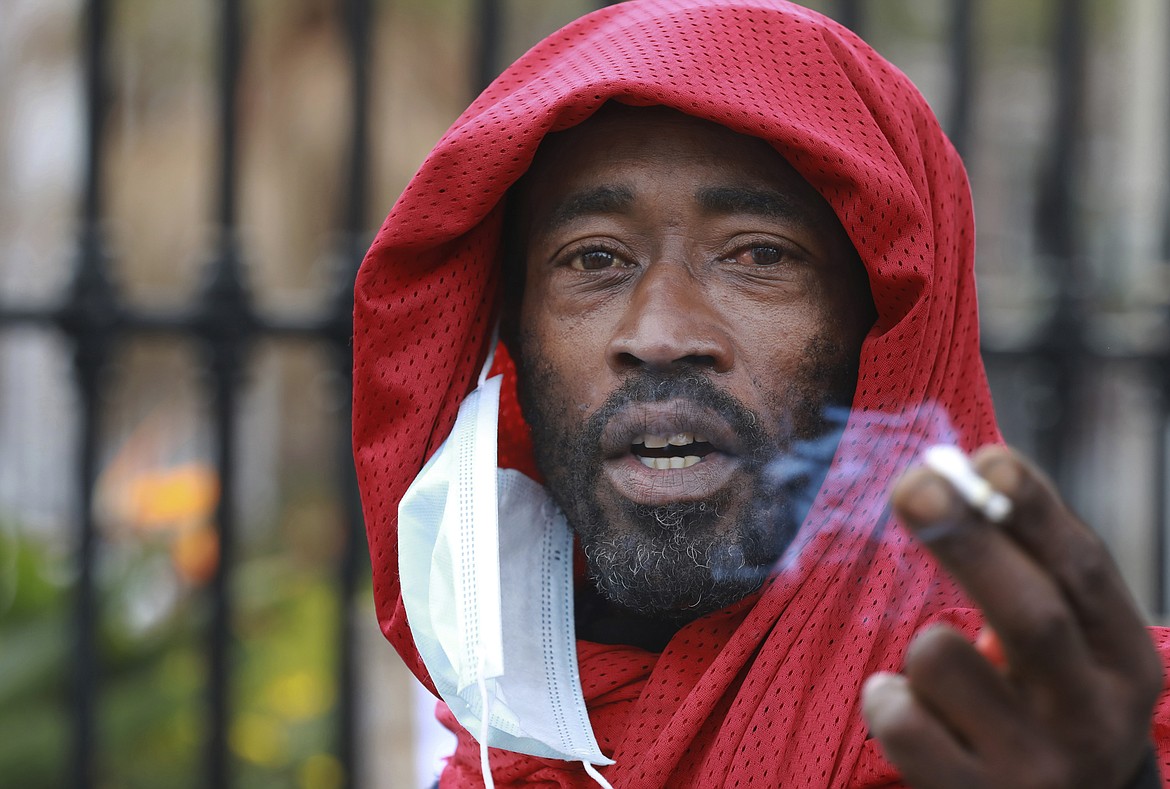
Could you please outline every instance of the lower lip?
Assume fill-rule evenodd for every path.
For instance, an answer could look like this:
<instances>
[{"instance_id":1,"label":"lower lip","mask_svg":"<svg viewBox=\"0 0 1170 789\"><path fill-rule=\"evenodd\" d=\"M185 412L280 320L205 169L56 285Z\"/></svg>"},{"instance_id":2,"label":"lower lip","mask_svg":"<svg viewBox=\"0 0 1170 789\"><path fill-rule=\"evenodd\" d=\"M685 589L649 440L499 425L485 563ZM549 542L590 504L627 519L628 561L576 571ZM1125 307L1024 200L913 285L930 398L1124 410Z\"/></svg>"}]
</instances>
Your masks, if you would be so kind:
<instances>
[{"instance_id":1,"label":"lower lip","mask_svg":"<svg viewBox=\"0 0 1170 789\"><path fill-rule=\"evenodd\" d=\"M705 499L725 488L740 469L740 463L736 458L719 452L714 452L707 455L698 463L686 468L674 469L656 469L645 466L636 456L629 454L606 461L603 466L603 472L619 494L635 503L655 506L678 502Z\"/></svg>"}]
</instances>

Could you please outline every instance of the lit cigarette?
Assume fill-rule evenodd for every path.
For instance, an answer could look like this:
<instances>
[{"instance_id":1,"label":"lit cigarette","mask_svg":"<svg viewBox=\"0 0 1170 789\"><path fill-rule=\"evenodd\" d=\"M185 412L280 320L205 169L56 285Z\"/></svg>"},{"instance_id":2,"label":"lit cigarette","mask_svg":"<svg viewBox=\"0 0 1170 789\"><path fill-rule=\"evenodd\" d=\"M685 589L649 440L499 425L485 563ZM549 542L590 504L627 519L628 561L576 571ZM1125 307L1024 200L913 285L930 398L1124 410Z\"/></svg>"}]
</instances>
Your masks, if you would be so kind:
<instances>
[{"instance_id":1,"label":"lit cigarette","mask_svg":"<svg viewBox=\"0 0 1170 789\"><path fill-rule=\"evenodd\" d=\"M1011 514L1012 506L1010 499L993 489L987 481L976 473L968 457L958 447L950 445L936 445L928 448L923 455L923 463L947 479L955 489L971 507L981 512L987 520L1000 524Z\"/></svg>"}]
</instances>

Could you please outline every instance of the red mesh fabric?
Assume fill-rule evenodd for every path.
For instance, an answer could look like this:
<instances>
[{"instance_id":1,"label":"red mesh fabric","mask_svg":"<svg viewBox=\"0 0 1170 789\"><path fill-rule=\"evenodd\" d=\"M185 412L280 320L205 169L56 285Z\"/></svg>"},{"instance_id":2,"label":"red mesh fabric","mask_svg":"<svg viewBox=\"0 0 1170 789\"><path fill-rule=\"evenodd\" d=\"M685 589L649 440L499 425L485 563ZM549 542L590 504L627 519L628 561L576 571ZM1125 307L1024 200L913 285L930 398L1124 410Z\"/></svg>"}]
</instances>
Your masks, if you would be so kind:
<instances>
[{"instance_id":1,"label":"red mesh fabric","mask_svg":"<svg viewBox=\"0 0 1170 789\"><path fill-rule=\"evenodd\" d=\"M931 561L884 512L891 482L927 442L955 441L968 450L999 439L978 347L972 214L965 171L920 95L908 80L849 31L805 9L776 0L634 0L598 11L544 40L497 79L454 124L422 166L386 220L359 273L355 308L354 443L373 563L377 611L384 633L423 682L430 684L414 646L398 592L396 523L397 502L431 452L443 441L483 359L498 301L501 198L527 167L544 135L580 123L607 100L668 106L770 141L833 207L866 264L879 318L863 347L854 410L825 483L783 568L759 595L686 626L660 656L625 647L578 646L582 681L601 748L617 762L602 771L615 787L887 786L897 780L867 736L858 709L860 683L874 670L899 668L909 638L927 620L947 619L972 632L979 618ZM593 786L580 766L492 750L496 785ZM495 365L509 376L501 414L500 464L533 473L527 430L515 402L508 359ZM477 745L463 732L443 779L444 787L480 782Z\"/></svg>"}]
</instances>

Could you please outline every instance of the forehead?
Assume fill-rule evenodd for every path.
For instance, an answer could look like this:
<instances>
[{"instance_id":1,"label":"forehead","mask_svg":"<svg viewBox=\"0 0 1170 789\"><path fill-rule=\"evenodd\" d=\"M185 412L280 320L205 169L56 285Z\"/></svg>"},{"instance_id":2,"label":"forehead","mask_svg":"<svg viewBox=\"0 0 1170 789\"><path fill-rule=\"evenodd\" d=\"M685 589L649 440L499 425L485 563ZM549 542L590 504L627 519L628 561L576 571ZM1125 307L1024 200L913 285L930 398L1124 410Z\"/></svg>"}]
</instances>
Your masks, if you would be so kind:
<instances>
[{"instance_id":1,"label":"forehead","mask_svg":"<svg viewBox=\"0 0 1170 789\"><path fill-rule=\"evenodd\" d=\"M724 126L664 107L632 107L612 103L579 125L546 137L517 192L522 211L532 219L534 213L547 221L556 219L551 213L583 195L603 200L643 194L648 189L661 188L664 173L681 187L689 180L695 189L746 188L757 193L771 192L783 198L791 210L799 212L811 224L840 232L836 216L821 196L764 140L732 131ZM596 187L607 187L599 194Z\"/></svg>"}]
</instances>

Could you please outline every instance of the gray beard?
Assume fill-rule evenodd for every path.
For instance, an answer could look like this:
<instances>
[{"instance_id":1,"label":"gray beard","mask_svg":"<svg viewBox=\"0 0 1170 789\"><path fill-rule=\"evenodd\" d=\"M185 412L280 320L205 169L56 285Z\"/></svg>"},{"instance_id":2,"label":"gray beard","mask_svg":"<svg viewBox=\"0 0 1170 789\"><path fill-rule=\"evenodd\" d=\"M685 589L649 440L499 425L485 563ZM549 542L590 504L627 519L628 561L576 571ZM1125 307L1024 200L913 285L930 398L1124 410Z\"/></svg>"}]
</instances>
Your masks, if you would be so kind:
<instances>
[{"instance_id":1,"label":"gray beard","mask_svg":"<svg viewBox=\"0 0 1170 789\"><path fill-rule=\"evenodd\" d=\"M759 588L794 533L798 524L765 506L760 495L752 497L761 505L744 507L734 523L724 525L730 518L722 513L718 501L703 500L656 507L629 506L625 520L635 525L630 532L608 528L599 511L592 520L579 520L575 529L581 540L590 576L599 592L610 601L639 615L686 621L734 603Z\"/></svg>"},{"instance_id":2,"label":"gray beard","mask_svg":"<svg viewBox=\"0 0 1170 789\"><path fill-rule=\"evenodd\" d=\"M616 605L643 616L686 621L734 603L759 588L795 534L797 526L789 497L769 482L764 467L788 442L762 430L760 417L714 386L703 374L691 370L665 376L646 372L630 378L584 423L565 424L563 389L552 371L539 367L521 367L521 405L532 430L536 460L553 496L577 534L585 554L589 576L601 595ZM662 402L677 399L689 400L719 412L737 432L747 449L742 459L747 480L706 499L656 506L639 505L616 494L601 478L600 436L606 424L621 410L633 402Z\"/></svg>"},{"instance_id":3,"label":"gray beard","mask_svg":"<svg viewBox=\"0 0 1170 789\"><path fill-rule=\"evenodd\" d=\"M811 500L810 484L819 487L821 474L777 480L768 468L771 461L796 453L832 433L826 414L848 407L856 381L856 362L827 340L816 338L805 350L809 375L786 391L774 394L768 411L785 416L785 423L767 427L760 415L714 385L703 369L682 366L667 374L636 370L585 421L572 421L568 387L545 360L536 338L520 331L517 359L520 407L531 429L536 463L555 501L565 513L583 548L589 576L600 594L614 604L641 616L683 623L736 602L760 588L795 536L805 511L794 502ZM741 481L709 498L660 506L638 505L617 494L601 475L600 437L607 423L630 403L686 400L717 412L736 432L743 445Z\"/></svg>"}]
</instances>

